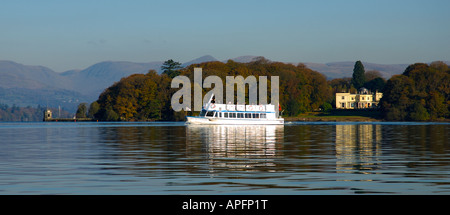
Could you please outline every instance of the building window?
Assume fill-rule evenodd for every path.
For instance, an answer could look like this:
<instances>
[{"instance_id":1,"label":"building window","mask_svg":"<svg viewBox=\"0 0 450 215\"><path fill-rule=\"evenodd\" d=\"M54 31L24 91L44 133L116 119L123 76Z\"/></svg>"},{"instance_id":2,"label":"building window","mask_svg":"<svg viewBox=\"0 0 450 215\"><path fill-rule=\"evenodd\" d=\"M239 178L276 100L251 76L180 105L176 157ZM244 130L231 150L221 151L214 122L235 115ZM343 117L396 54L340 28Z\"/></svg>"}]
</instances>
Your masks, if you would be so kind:
<instances>
[{"instance_id":1,"label":"building window","mask_svg":"<svg viewBox=\"0 0 450 215\"><path fill-rule=\"evenodd\" d=\"M342 105L342 108L345 108L345 103L340 104Z\"/></svg>"},{"instance_id":2,"label":"building window","mask_svg":"<svg viewBox=\"0 0 450 215\"><path fill-rule=\"evenodd\" d=\"M346 99L345 98L345 96L342 96L342 100Z\"/></svg>"}]
</instances>

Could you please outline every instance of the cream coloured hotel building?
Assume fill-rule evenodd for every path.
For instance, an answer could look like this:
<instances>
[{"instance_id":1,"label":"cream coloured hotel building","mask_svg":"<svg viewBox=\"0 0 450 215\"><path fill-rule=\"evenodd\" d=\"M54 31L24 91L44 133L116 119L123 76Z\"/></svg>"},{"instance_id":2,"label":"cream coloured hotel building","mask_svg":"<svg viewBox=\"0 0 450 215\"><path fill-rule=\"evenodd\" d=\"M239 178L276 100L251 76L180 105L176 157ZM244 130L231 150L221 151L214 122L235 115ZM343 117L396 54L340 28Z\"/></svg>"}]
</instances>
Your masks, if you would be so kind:
<instances>
[{"instance_id":1,"label":"cream coloured hotel building","mask_svg":"<svg viewBox=\"0 0 450 215\"><path fill-rule=\"evenodd\" d=\"M379 102L383 95L382 93L376 92L372 94L365 88L361 88L358 92L357 94L345 93L336 93L336 109L356 109L377 108L378 106Z\"/></svg>"}]
</instances>

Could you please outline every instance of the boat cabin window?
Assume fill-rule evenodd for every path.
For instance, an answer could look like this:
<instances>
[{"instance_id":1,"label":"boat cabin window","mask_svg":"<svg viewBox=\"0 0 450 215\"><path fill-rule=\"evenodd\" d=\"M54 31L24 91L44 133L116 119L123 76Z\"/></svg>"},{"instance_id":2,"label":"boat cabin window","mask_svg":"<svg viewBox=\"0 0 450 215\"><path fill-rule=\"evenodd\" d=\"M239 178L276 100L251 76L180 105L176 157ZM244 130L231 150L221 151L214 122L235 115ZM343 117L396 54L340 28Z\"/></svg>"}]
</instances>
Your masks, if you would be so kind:
<instances>
[{"instance_id":1,"label":"boat cabin window","mask_svg":"<svg viewBox=\"0 0 450 215\"><path fill-rule=\"evenodd\" d=\"M252 118L256 119L261 118L267 118L267 117L266 113L244 113L226 112L222 112L210 111L210 112L202 111L200 114L200 116L214 117L225 118L246 118L250 119ZM207 113L205 115L205 112Z\"/></svg>"}]
</instances>

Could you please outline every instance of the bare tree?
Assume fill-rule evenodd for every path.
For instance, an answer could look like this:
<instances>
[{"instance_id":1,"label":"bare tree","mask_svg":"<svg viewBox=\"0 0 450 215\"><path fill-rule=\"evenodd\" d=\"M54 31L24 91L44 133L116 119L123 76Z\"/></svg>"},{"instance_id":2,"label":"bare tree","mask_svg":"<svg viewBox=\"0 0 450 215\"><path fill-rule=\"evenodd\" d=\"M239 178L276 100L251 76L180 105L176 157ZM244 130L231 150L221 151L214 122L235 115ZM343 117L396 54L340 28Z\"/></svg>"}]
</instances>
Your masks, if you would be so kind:
<instances>
[{"instance_id":1,"label":"bare tree","mask_svg":"<svg viewBox=\"0 0 450 215\"><path fill-rule=\"evenodd\" d=\"M380 71L374 70L370 70L371 71L367 71L365 74L365 78L366 82L368 82L376 78L382 78L384 79Z\"/></svg>"}]
</instances>

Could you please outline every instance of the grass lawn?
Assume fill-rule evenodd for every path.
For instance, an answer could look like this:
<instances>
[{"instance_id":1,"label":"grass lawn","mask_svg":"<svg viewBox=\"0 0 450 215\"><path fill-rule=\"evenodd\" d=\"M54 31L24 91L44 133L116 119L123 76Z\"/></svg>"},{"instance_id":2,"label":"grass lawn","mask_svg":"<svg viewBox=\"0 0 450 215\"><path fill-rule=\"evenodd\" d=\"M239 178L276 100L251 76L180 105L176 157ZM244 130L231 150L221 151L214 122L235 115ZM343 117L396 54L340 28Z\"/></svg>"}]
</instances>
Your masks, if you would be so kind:
<instances>
[{"instance_id":1,"label":"grass lawn","mask_svg":"<svg viewBox=\"0 0 450 215\"><path fill-rule=\"evenodd\" d=\"M382 120L381 116L381 112L378 110L333 110L328 113L318 112L310 112L301 114L295 117L285 117L285 121L380 121Z\"/></svg>"}]
</instances>

